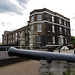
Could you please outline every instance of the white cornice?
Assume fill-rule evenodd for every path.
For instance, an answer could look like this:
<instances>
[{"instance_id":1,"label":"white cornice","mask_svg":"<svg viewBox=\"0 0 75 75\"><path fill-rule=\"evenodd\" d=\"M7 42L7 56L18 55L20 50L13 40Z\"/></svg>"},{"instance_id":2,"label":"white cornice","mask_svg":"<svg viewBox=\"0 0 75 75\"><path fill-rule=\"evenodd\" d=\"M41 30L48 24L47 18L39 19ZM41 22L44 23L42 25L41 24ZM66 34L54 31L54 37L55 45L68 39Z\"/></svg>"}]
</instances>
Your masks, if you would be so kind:
<instances>
[{"instance_id":1,"label":"white cornice","mask_svg":"<svg viewBox=\"0 0 75 75\"><path fill-rule=\"evenodd\" d=\"M36 14L41 14L46 13L50 15L58 17L65 20L66 21L70 22L71 21L60 16L54 14L47 11L42 11L44 12L36 12L30 15L31 16L35 15Z\"/></svg>"},{"instance_id":2,"label":"white cornice","mask_svg":"<svg viewBox=\"0 0 75 75\"><path fill-rule=\"evenodd\" d=\"M46 22L51 24L56 25L63 27L70 29L70 27L65 27L67 26L56 23L50 22L45 20L43 21L36 21L29 24L31 25L35 23L42 23Z\"/></svg>"}]
</instances>

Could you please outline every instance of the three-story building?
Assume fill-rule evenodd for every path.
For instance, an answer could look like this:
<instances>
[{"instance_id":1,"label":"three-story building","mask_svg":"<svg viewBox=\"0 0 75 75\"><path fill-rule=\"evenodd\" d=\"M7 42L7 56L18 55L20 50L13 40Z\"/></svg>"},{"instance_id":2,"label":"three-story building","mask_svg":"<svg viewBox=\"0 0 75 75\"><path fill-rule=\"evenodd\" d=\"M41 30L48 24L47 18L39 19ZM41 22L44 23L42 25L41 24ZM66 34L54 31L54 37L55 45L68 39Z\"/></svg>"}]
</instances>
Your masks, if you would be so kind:
<instances>
[{"instance_id":1,"label":"three-story building","mask_svg":"<svg viewBox=\"0 0 75 75\"><path fill-rule=\"evenodd\" d=\"M20 37L19 36L19 32L21 35L22 30L24 32L25 36L25 46L40 46L38 45L45 46L52 46L54 47L62 45L69 45L71 44L71 40L70 25L70 19L66 17L65 17L62 15L58 13L57 13L45 8L41 9L39 9L33 10L31 13L30 11L29 21L29 25L28 25L24 27L19 29L12 32L10 32L6 34L4 32L3 37L3 44L9 44L7 45L12 44L13 44L17 42ZM7 41L7 43L4 42ZM14 39L15 37L15 40L13 40ZM8 39L5 39L6 38ZM12 40L11 39L12 37Z\"/></svg>"}]
</instances>

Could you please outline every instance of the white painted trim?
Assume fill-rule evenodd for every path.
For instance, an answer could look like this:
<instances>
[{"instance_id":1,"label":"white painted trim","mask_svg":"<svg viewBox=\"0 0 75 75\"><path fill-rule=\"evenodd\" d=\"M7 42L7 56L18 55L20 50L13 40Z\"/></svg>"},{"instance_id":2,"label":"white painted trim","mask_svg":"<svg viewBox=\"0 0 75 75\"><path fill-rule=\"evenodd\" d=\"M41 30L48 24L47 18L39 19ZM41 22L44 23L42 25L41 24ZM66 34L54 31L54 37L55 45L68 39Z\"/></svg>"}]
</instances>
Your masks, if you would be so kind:
<instances>
[{"instance_id":1,"label":"white painted trim","mask_svg":"<svg viewBox=\"0 0 75 75\"><path fill-rule=\"evenodd\" d=\"M61 46L59 45L45 45L48 46Z\"/></svg>"},{"instance_id":2,"label":"white painted trim","mask_svg":"<svg viewBox=\"0 0 75 75\"><path fill-rule=\"evenodd\" d=\"M46 45L47 47L50 46L62 46L60 45ZM69 45L65 45L68 46L73 46L71 44Z\"/></svg>"},{"instance_id":3,"label":"white painted trim","mask_svg":"<svg viewBox=\"0 0 75 75\"><path fill-rule=\"evenodd\" d=\"M66 27L65 25L59 25L61 24L50 22L45 20L43 21L37 21L30 23L30 25L36 23L42 23L46 22L50 23L54 25L57 25L63 27L70 29L70 27Z\"/></svg>"},{"instance_id":4,"label":"white painted trim","mask_svg":"<svg viewBox=\"0 0 75 75\"><path fill-rule=\"evenodd\" d=\"M36 14L41 14L45 13L49 14L53 16L56 16L69 22L71 21L69 20L68 20L60 16L54 14L47 11L42 11L44 12L36 12L30 15L31 16L35 15Z\"/></svg>"},{"instance_id":5,"label":"white painted trim","mask_svg":"<svg viewBox=\"0 0 75 75\"><path fill-rule=\"evenodd\" d=\"M31 16L32 16L36 14L43 14L45 12L36 12L30 15Z\"/></svg>"}]
</instances>

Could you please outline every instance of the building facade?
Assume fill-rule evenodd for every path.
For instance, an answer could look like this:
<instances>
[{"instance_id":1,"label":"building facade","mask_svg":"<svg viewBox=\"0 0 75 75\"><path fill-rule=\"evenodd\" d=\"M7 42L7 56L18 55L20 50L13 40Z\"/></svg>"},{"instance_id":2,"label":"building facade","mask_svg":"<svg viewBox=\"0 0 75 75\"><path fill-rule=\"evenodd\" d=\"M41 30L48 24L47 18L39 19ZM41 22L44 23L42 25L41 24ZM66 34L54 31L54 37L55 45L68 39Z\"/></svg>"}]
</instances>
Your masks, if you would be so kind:
<instances>
[{"instance_id":1,"label":"building facade","mask_svg":"<svg viewBox=\"0 0 75 75\"><path fill-rule=\"evenodd\" d=\"M19 45L21 40L20 39L21 32L24 36L25 40L24 42L26 43L23 45L28 46L40 46L38 45L43 46L53 46L57 47L55 46L65 45L69 45L71 44L71 40L70 25L70 19L66 17L65 17L62 15L58 13L57 13L45 8L41 9L38 9L34 10L31 12L30 13L29 20L29 24L26 26L12 32L6 31L4 32L3 37L2 36L3 41L2 43L6 45Z\"/></svg>"}]
</instances>

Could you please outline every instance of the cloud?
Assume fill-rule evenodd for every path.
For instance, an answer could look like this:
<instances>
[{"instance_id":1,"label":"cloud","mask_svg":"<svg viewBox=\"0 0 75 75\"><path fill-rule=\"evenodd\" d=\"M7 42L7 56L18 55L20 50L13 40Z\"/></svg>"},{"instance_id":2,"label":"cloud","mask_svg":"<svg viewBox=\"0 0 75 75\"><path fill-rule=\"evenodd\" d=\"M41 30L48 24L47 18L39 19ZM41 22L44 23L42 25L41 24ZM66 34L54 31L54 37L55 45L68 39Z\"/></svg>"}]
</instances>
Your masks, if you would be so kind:
<instances>
[{"instance_id":1,"label":"cloud","mask_svg":"<svg viewBox=\"0 0 75 75\"><path fill-rule=\"evenodd\" d=\"M73 16L72 19L75 19L75 16Z\"/></svg>"},{"instance_id":2,"label":"cloud","mask_svg":"<svg viewBox=\"0 0 75 75\"><path fill-rule=\"evenodd\" d=\"M26 8L26 5L29 0L17 0L18 3L24 8Z\"/></svg>"},{"instance_id":3,"label":"cloud","mask_svg":"<svg viewBox=\"0 0 75 75\"><path fill-rule=\"evenodd\" d=\"M4 22L0 22L0 24L4 27L5 22L4 24Z\"/></svg>"},{"instance_id":4,"label":"cloud","mask_svg":"<svg viewBox=\"0 0 75 75\"><path fill-rule=\"evenodd\" d=\"M11 23L0 22L0 23L4 28L5 25L9 25Z\"/></svg>"},{"instance_id":5,"label":"cloud","mask_svg":"<svg viewBox=\"0 0 75 75\"><path fill-rule=\"evenodd\" d=\"M72 31L74 31L73 27L71 30Z\"/></svg>"},{"instance_id":6,"label":"cloud","mask_svg":"<svg viewBox=\"0 0 75 75\"><path fill-rule=\"evenodd\" d=\"M22 9L15 4L11 2L9 1L11 0L0 0L0 13L6 13L10 12L15 13L20 15L24 14L22 12Z\"/></svg>"},{"instance_id":7,"label":"cloud","mask_svg":"<svg viewBox=\"0 0 75 75\"><path fill-rule=\"evenodd\" d=\"M17 0L18 2L24 4L28 4L26 3L30 0Z\"/></svg>"}]
</instances>

